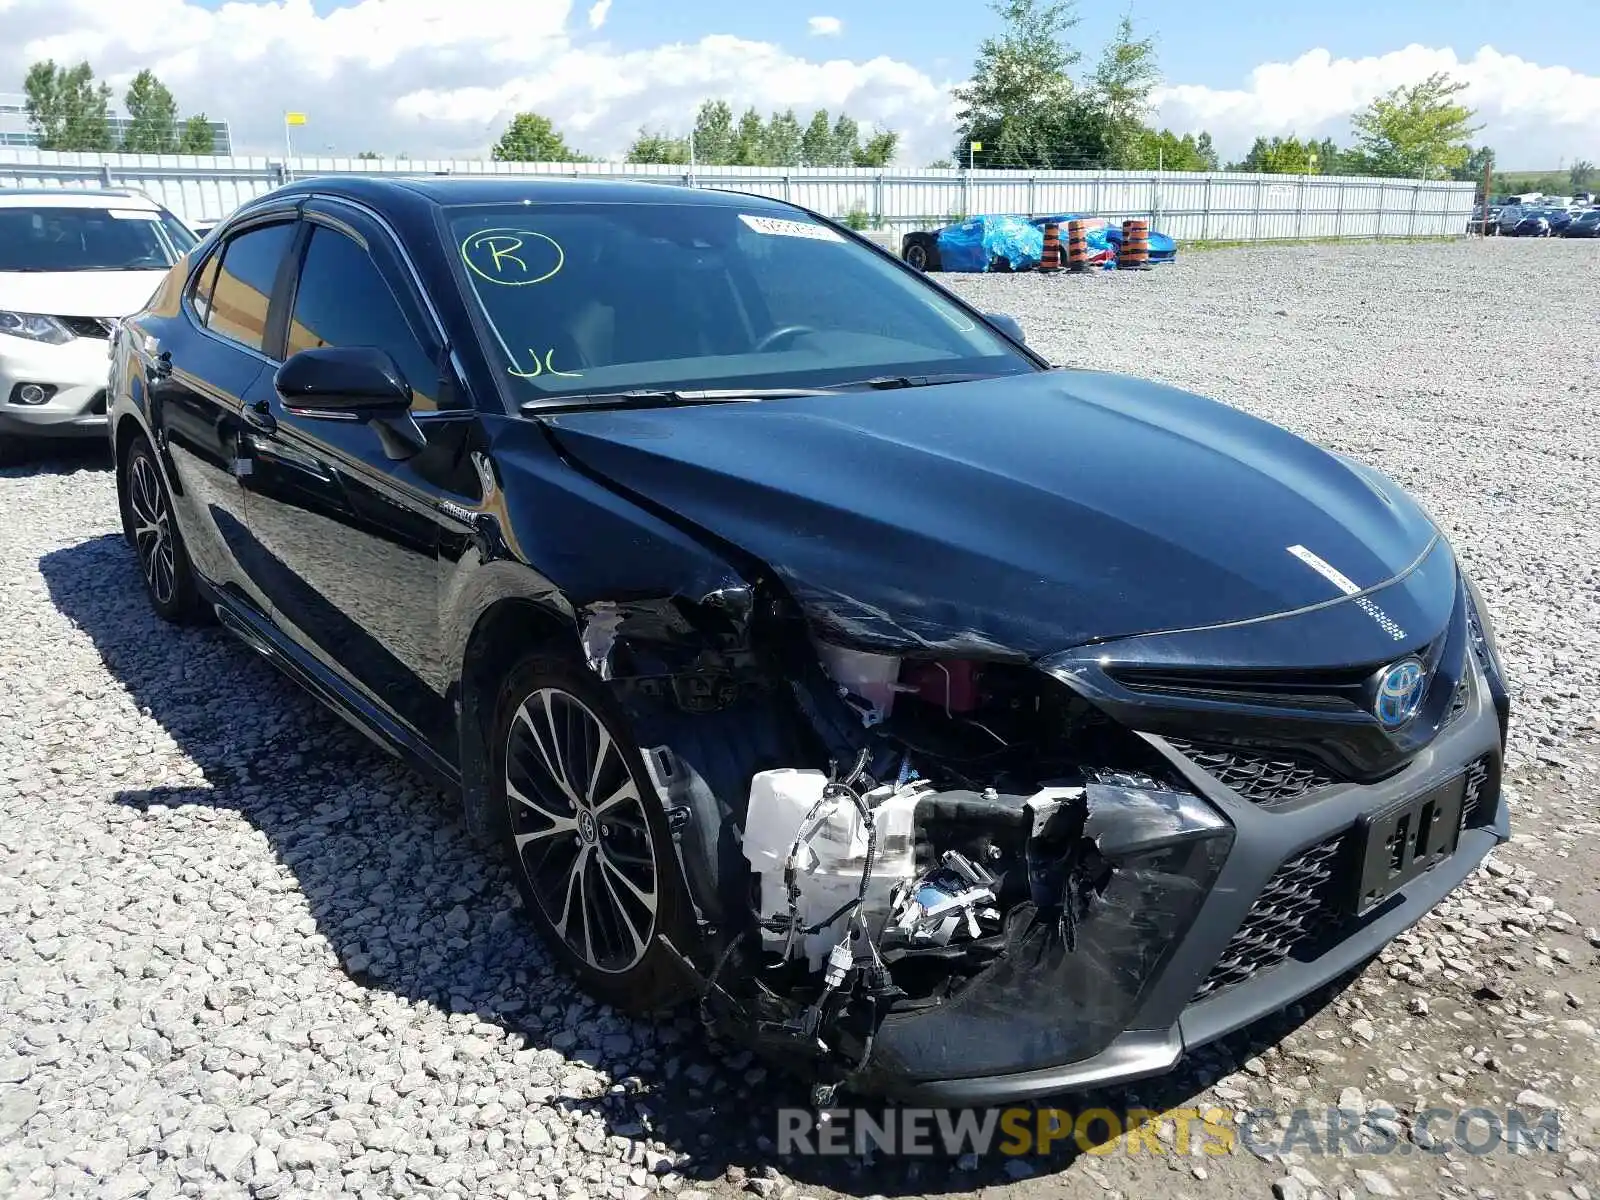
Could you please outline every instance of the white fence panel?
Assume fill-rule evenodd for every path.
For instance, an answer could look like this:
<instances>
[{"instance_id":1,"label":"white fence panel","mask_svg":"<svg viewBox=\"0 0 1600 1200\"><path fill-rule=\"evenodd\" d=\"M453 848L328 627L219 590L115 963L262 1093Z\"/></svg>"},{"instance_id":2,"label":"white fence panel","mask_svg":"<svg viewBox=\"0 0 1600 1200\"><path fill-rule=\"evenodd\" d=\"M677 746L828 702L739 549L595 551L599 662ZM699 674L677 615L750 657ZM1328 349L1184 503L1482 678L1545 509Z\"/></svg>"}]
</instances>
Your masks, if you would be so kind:
<instances>
[{"instance_id":1,"label":"white fence panel","mask_svg":"<svg viewBox=\"0 0 1600 1200\"><path fill-rule=\"evenodd\" d=\"M1474 203L1474 185L1456 182L1225 173L1078 171L1044 172L931 169L697 167L608 163L540 164L434 160L378 161L343 158L293 158L70 154L0 146L0 187L131 187L146 191L190 223L216 222L244 202L296 178L358 174L393 176L612 177L745 191L787 200L835 218L862 213L871 224L900 232L942 225L968 215L1011 213L1034 216L1071 213L1112 218L1143 217L1178 240L1249 241L1275 239L1447 236L1463 234Z\"/></svg>"}]
</instances>

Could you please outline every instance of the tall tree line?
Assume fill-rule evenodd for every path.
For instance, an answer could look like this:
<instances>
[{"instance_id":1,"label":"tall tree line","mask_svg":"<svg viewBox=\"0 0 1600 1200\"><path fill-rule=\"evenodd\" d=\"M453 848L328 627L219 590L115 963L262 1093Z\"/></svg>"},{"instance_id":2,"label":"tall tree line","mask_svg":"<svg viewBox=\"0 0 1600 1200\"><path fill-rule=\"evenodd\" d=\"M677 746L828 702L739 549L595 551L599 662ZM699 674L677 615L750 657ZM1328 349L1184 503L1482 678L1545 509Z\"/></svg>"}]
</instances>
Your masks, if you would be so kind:
<instances>
[{"instance_id":1,"label":"tall tree line","mask_svg":"<svg viewBox=\"0 0 1600 1200\"><path fill-rule=\"evenodd\" d=\"M692 139L643 129L628 150L627 162L681 164L694 163L710 166L795 167L804 166L875 167L888 165L898 148L899 136L895 131L880 130L864 135L859 123L845 112L833 118L827 110L815 110L803 126L792 109L762 117L752 106L735 121L731 106L723 99L705 101L698 111Z\"/></svg>"},{"instance_id":2,"label":"tall tree line","mask_svg":"<svg viewBox=\"0 0 1600 1200\"><path fill-rule=\"evenodd\" d=\"M179 120L177 104L170 90L148 69L136 74L123 97L129 121L120 139L113 128L110 112L111 86L98 80L87 61L68 67L47 59L31 65L24 80L25 106L31 129L38 135L38 148L57 151L213 154L213 134L204 112Z\"/></svg>"}]
</instances>

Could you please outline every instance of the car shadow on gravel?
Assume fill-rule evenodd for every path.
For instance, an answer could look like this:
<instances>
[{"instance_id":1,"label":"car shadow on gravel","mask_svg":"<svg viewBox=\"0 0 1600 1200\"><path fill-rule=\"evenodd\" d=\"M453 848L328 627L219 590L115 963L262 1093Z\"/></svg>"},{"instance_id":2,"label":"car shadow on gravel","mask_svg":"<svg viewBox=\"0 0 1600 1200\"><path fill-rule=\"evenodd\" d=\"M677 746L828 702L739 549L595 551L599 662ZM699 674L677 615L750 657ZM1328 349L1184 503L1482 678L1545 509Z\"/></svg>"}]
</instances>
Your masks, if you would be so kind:
<instances>
[{"instance_id":1,"label":"car shadow on gravel","mask_svg":"<svg viewBox=\"0 0 1600 1200\"><path fill-rule=\"evenodd\" d=\"M9 461L0 467L0 478L22 478L47 475L70 475L84 470L101 471L110 469L112 456L107 442L100 438L65 438L61 439L28 439L20 461Z\"/></svg>"},{"instance_id":2,"label":"car shadow on gravel","mask_svg":"<svg viewBox=\"0 0 1600 1200\"><path fill-rule=\"evenodd\" d=\"M40 570L56 608L91 638L109 673L203 773L204 782L123 790L114 801L137 810L198 804L239 814L268 839L275 859L291 872L321 935L356 984L472 1017L534 1054L527 1071L549 1078L549 1103L595 1114L615 1136L657 1138L673 1149L687 1179L739 1185L780 1177L852 1195L903 1195L995 1185L1065 1167L1083 1151L1069 1137L1048 1160L1032 1160L1030 1172L997 1154L978 1161L879 1153L866 1159L781 1154L778 1109L809 1107L808 1088L739 1049L715 1042L689 1016L633 1021L586 1000L548 959L517 909L505 866L468 836L452 801L360 737L217 627L177 629L158 621L145 602L131 550L116 535L105 535L41 557ZM1335 987L1222 1044L1191 1055L1174 1075L1055 1102L1075 1111L1182 1108L1207 1087L1292 1031L1336 992ZM562 1078L572 1063L598 1068L618 1083L599 1096ZM386 925L373 916L380 892Z\"/></svg>"}]
</instances>

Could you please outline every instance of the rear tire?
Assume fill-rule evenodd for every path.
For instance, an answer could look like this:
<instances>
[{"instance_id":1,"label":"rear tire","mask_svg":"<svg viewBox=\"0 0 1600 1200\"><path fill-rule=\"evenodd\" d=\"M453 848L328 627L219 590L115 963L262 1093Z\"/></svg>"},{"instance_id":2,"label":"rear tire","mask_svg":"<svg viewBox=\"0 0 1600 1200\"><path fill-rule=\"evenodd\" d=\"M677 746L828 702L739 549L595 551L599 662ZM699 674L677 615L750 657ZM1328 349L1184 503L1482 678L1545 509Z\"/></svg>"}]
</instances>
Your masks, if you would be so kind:
<instances>
[{"instance_id":1,"label":"rear tire","mask_svg":"<svg viewBox=\"0 0 1600 1200\"><path fill-rule=\"evenodd\" d=\"M149 441L139 435L130 448L123 465L123 493L126 497L125 520L134 546L150 603L161 619L177 625L194 623L199 614L198 588L177 524L162 470Z\"/></svg>"},{"instance_id":2,"label":"rear tire","mask_svg":"<svg viewBox=\"0 0 1600 1200\"><path fill-rule=\"evenodd\" d=\"M694 987L678 960L656 940L662 933L687 957L699 946L672 838L662 808L622 709L586 669L555 656L541 655L527 658L508 673L494 709L492 782L495 803L504 804L503 843L529 917L552 952L564 963L587 994L635 1015L669 1006L693 995Z\"/></svg>"},{"instance_id":3,"label":"rear tire","mask_svg":"<svg viewBox=\"0 0 1600 1200\"><path fill-rule=\"evenodd\" d=\"M902 256L905 262L915 270L925 273L929 270L930 252L926 238L913 236L911 240L905 245Z\"/></svg>"}]
</instances>

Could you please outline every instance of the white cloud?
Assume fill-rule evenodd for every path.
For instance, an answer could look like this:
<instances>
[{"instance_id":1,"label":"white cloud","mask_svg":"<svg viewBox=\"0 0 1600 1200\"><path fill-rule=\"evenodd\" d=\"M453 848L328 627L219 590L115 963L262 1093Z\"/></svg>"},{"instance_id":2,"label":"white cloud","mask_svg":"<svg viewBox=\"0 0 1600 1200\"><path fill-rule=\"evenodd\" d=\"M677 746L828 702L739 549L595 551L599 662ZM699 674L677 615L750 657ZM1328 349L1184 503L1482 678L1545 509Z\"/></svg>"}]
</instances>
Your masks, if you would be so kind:
<instances>
[{"instance_id":1,"label":"white cloud","mask_svg":"<svg viewBox=\"0 0 1600 1200\"><path fill-rule=\"evenodd\" d=\"M1499 163L1511 168L1552 168L1577 156L1600 160L1600 77L1557 66L1541 66L1485 46L1467 60L1451 49L1413 45L1380 56L1335 59L1325 49L1310 50L1291 63L1268 63L1254 69L1243 88L1232 90L1179 84L1162 88L1154 97L1160 122L1179 131L1209 130L1223 156L1241 157L1257 134L1331 137L1343 144L1351 140L1350 115L1395 86L1413 83L1436 71L1444 71L1469 85L1460 100L1477 110L1481 130L1474 141L1496 147Z\"/></svg>"},{"instance_id":2,"label":"white cloud","mask_svg":"<svg viewBox=\"0 0 1600 1200\"><path fill-rule=\"evenodd\" d=\"M605 24L613 0L597 0L588 11L588 23L591 30L598 30Z\"/></svg>"},{"instance_id":3,"label":"white cloud","mask_svg":"<svg viewBox=\"0 0 1600 1200\"><path fill-rule=\"evenodd\" d=\"M831 16L813 16L808 19L808 28L811 35L816 36L837 36L842 32L843 24L839 18Z\"/></svg>"},{"instance_id":4,"label":"white cloud","mask_svg":"<svg viewBox=\"0 0 1600 1200\"><path fill-rule=\"evenodd\" d=\"M607 0L582 9L570 0L521 0L514 11L501 0L369 0L321 13L311 0L228 1L212 11L190 0L0 0L11 4L0 45L0 91L18 90L29 63L45 56L72 63L86 57L119 94L136 71L148 66L172 88L183 112L199 111L230 121L239 153L273 154L282 146L281 111L305 111L309 124L294 137L300 152L352 154L363 149L421 157L483 157L513 112L532 107L550 117L574 145L593 155L621 154L642 124L686 131L701 100L714 95L760 110L825 107L903 132L906 161L925 161L949 142L949 82L891 58L817 61L766 43L719 35L625 51L577 37Z\"/></svg>"},{"instance_id":5,"label":"white cloud","mask_svg":"<svg viewBox=\"0 0 1600 1200\"><path fill-rule=\"evenodd\" d=\"M281 112L306 111L310 120L294 141L304 152L405 152L414 157L482 157L512 113L529 107L548 115L576 146L593 155L619 154L642 125L684 131L701 99L721 95L738 108L842 111L903 133L900 162L916 166L948 151L954 116L949 79L887 55L864 60L811 57L768 43L713 33L694 39L623 51L587 36L608 0L524 0L512 9L501 0L367 0L323 12L321 0L228 0L213 10L191 0L0 0L6 36L0 40L0 91L19 89L28 64L45 56L72 63L85 58L120 92L135 72L148 66L173 88L183 112L203 111L230 121L241 153L272 154L282 145ZM1410 47L1379 57L1337 60L1321 50L1256 69L1238 90L1170 85L1157 94L1160 120L1178 129L1210 129L1224 156L1240 156L1257 132L1328 136L1348 141L1348 115L1386 88L1444 68L1471 84L1467 97L1488 127L1482 134L1508 166L1546 167L1579 156L1600 161L1600 77L1526 62L1486 47L1465 61L1448 49Z\"/></svg>"}]
</instances>

